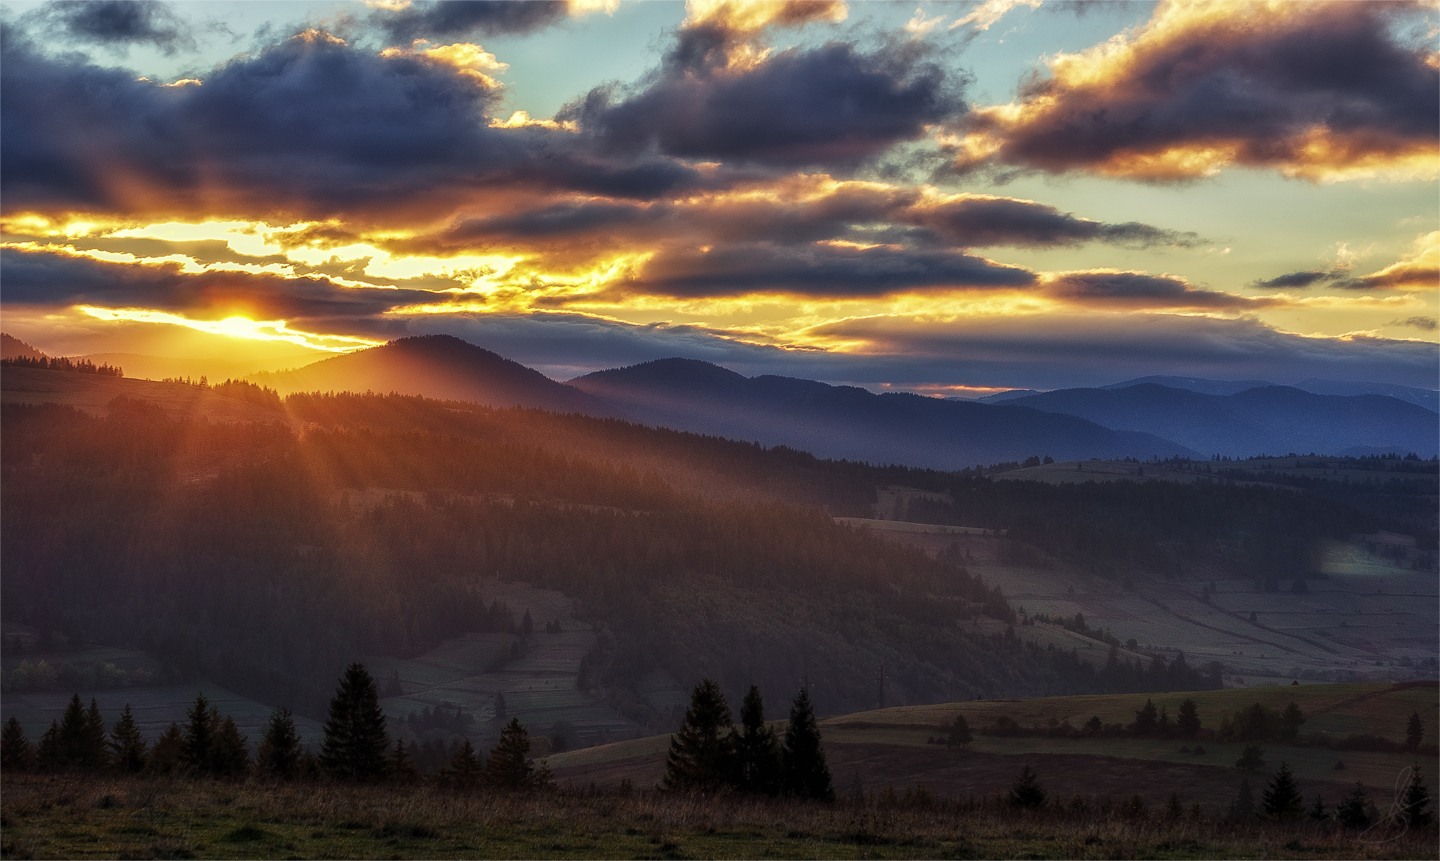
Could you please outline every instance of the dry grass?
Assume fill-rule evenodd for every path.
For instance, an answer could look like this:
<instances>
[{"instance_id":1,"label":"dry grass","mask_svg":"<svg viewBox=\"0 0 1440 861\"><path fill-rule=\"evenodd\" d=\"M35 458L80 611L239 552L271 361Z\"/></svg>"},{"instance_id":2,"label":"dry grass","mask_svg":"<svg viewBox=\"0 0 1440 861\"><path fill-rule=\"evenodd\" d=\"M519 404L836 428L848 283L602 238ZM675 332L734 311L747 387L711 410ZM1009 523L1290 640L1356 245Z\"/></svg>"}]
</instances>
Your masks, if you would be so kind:
<instances>
[{"instance_id":1,"label":"dry grass","mask_svg":"<svg viewBox=\"0 0 1440 861\"><path fill-rule=\"evenodd\" d=\"M1246 823L1087 809L1020 812L992 804L951 804L912 799L907 807L880 803L827 805L636 794L632 796L562 793L527 796L448 792L430 787L276 786L6 775L3 796L3 856L53 858L232 857L717 858L740 857L813 858L1136 858L1434 858L1436 832L1374 831L1362 834L1311 823Z\"/></svg>"}]
</instances>

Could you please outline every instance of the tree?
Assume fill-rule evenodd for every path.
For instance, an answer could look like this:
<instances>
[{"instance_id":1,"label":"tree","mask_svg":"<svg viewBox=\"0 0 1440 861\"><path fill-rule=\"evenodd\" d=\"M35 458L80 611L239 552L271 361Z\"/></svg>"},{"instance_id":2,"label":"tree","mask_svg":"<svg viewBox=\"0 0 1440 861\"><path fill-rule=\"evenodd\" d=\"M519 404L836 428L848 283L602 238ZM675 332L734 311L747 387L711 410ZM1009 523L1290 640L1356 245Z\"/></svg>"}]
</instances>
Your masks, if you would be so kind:
<instances>
[{"instance_id":1,"label":"tree","mask_svg":"<svg viewBox=\"0 0 1440 861\"><path fill-rule=\"evenodd\" d=\"M1362 784L1357 782L1352 790L1336 809L1336 819L1345 827L1355 829L1362 829L1367 827L1372 823L1368 808L1368 797Z\"/></svg>"},{"instance_id":2,"label":"tree","mask_svg":"<svg viewBox=\"0 0 1440 861\"><path fill-rule=\"evenodd\" d=\"M244 775L249 767L249 755L245 736L240 733L232 717L227 715L219 722L215 735L210 765L210 773L222 777L239 777Z\"/></svg>"},{"instance_id":3,"label":"tree","mask_svg":"<svg viewBox=\"0 0 1440 861\"><path fill-rule=\"evenodd\" d=\"M203 694L197 694L195 701L186 713L186 723L182 756L182 764L195 775L210 774L215 750L215 737L219 727L219 718L218 713Z\"/></svg>"},{"instance_id":4,"label":"tree","mask_svg":"<svg viewBox=\"0 0 1440 861\"><path fill-rule=\"evenodd\" d=\"M1144 706L1135 713L1135 720L1133 724L1133 730L1136 735L1147 736L1155 733L1158 723L1157 709L1152 700L1147 698Z\"/></svg>"},{"instance_id":5,"label":"tree","mask_svg":"<svg viewBox=\"0 0 1440 861\"><path fill-rule=\"evenodd\" d=\"M1280 722L1279 735L1283 740L1294 741L1298 736L1300 728L1305 723L1305 716L1293 699L1280 714Z\"/></svg>"},{"instance_id":6,"label":"tree","mask_svg":"<svg viewBox=\"0 0 1440 861\"><path fill-rule=\"evenodd\" d=\"M528 789L533 783L536 774L533 762L529 757L531 746L527 731L517 718L512 718L502 731L497 745L490 753L486 766L486 778L493 785L512 790Z\"/></svg>"},{"instance_id":7,"label":"tree","mask_svg":"<svg viewBox=\"0 0 1440 861\"><path fill-rule=\"evenodd\" d=\"M1283 762L1262 796L1263 808L1267 816L1278 819L1294 818L1300 814L1303 804L1303 799L1292 773L1287 763Z\"/></svg>"},{"instance_id":8,"label":"tree","mask_svg":"<svg viewBox=\"0 0 1440 861\"><path fill-rule=\"evenodd\" d=\"M13 773L32 769L35 765L35 750L26 737L23 728L16 717L12 716L6 722L0 736L0 771Z\"/></svg>"},{"instance_id":9,"label":"tree","mask_svg":"<svg viewBox=\"0 0 1440 861\"><path fill-rule=\"evenodd\" d=\"M380 708L375 682L363 665L357 662L347 668L330 703L328 718L325 725L320 760L322 769L333 778L349 781L368 781L384 778L386 771L386 760L389 744L384 715Z\"/></svg>"},{"instance_id":10,"label":"tree","mask_svg":"<svg viewBox=\"0 0 1440 861\"><path fill-rule=\"evenodd\" d=\"M1244 777L1240 783L1235 801L1231 804L1230 819L1238 821L1248 820L1255 815L1255 805L1253 793L1248 777Z\"/></svg>"},{"instance_id":11,"label":"tree","mask_svg":"<svg viewBox=\"0 0 1440 861\"><path fill-rule=\"evenodd\" d=\"M287 708L276 708L272 713L265 734L257 751L256 760L257 771L260 775L286 780L293 780L298 774L301 749L292 714Z\"/></svg>"},{"instance_id":12,"label":"tree","mask_svg":"<svg viewBox=\"0 0 1440 861\"><path fill-rule=\"evenodd\" d=\"M1401 814L1408 828L1421 828L1429 824L1431 818L1427 809L1430 803L1428 790L1423 780L1423 774L1418 766L1413 766L1409 781L1401 799Z\"/></svg>"},{"instance_id":13,"label":"tree","mask_svg":"<svg viewBox=\"0 0 1440 861\"><path fill-rule=\"evenodd\" d=\"M734 753L730 730L733 724L728 706L716 683L705 678L696 687L679 731L672 736L662 786L665 790L713 792L728 784Z\"/></svg>"},{"instance_id":14,"label":"tree","mask_svg":"<svg viewBox=\"0 0 1440 861\"><path fill-rule=\"evenodd\" d=\"M111 731L110 749L113 755L113 762L122 773L137 773L145 768L147 757L147 747L140 730L134 719L131 706L126 704Z\"/></svg>"},{"instance_id":15,"label":"tree","mask_svg":"<svg viewBox=\"0 0 1440 861\"><path fill-rule=\"evenodd\" d=\"M953 748L962 747L973 740L973 736L967 721L962 714L957 714L949 728L946 740L947 747Z\"/></svg>"},{"instance_id":16,"label":"tree","mask_svg":"<svg viewBox=\"0 0 1440 861\"><path fill-rule=\"evenodd\" d=\"M743 701L741 711L741 729L734 737L735 759L735 785L740 791L773 795L780 790L780 762L778 744L775 734L765 722L763 701L757 686L752 685Z\"/></svg>"},{"instance_id":17,"label":"tree","mask_svg":"<svg viewBox=\"0 0 1440 861\"><path fill-rule=\"evenodd\" d=\"M81 766L88 769L97 770L105 767L109 761L109 753L105 725L96 700L92 697L84 719L80 753L81 757L80 762Z\"/></svg>"},{"instance_id":18,"label":"tree","mask_svg":"<svg viewBox=\"0 0 1440 861\"><path fill-rule=\"evenodd\" d=\"M1044 805L1046 798L1046 792L1038 781L1038 777L1027 762L1023 767L1020 774L1010 788L1007 799L1012 806L1029 809L1035 809Z\"/></svg>"},{"instance_id":19,"label":"tree","mask_svg":"<svg viewBox=\"0 0 1440 861\"><path fill-rule=\"evenodd\" d=\"M485 771L471 742L467 738L456 748L448 768L443 776L449 783L457 788L468 789L478 786Z\"/></svg>"},{"instance_id":20,"label":"tree","mask_svg":"<svg viewBox=\"0 0 1440 861\"><path fill-rule=\"evenodd\" d=\"M1407 750L1412 752L1418 749L1423 740L1424 732L1424 725L1417 711L1410 716L1407 726L1405 746Z\"/></svg>"},{"instance_id":21,"label":"tree","mask_svg":"<svg viewBox=\"0 0 1440 861\"><path fill-rule=\"evenodd\" d=\"M64 759L62 754L61 733L58 720L52 720L51 725L42 736L37 747L37 766L40 771L45 772L57 770L64 767Z\"/></svg>"},{"instance_id":22,"label":"tree","mask_svg":"<svg viewBox=\"0 0 1440 861\"><path fill-rule=\"evenodd\" d=\"M787 795L830 802L834 797L832 782L816 721L807 691L802 687L792 706L782 749L784 791Z\"/></svg>"},{"instance_id":23,"label":"tree","mask_svg":"<svg viewBox=\"0 0 1440 861\"><path fill-rule=\"evenodd\" d=\"M185 753L186 743L184 733L178 722L172 722L169 726L159 737L151 748L148 766L148 770L154 773L167 774L177 773L185 766Z\"/></svg>"},{"instance_id":24,"label":"tree","mask_svg":"<svg viewBox=\"0 0 1440 861\"><path fill-rule=\"evenodd\" d=\"M388 761L388 771L392 780L403 782L409 782L417 776L417 772L414 766L413 759L402 739L397 739Z\"/></svg>"},{"instance_id":25,"label":"tree","mask_svg":"<svg viewBox=\"0 0 1440 861\"><path fill-rule=\"evenodd\" d=\"M1180 705L1176 721L1176 727L1182 738L1192 739L1197 737L1201 728L1201 722L1198 712L1198 707L1193 699L1186 699Z\"/></svg>"},{"instance_id":26,"label":"tree","mask_svg":"<svg viewBox=\"0 0 1440 861\"><path fill-rule=\"evenodd\" d=\"M1326 808L1322 797L1318 792L1315 797L1314 802L1307 810L1307 815L1310 819L1323 822L1329 818L1329 813Z\"/></svg>"},{"instance_id":27,"label":"tree","mask_svg":"<svg viewBox=\"0 0 1440 861\"><path fill-rule=\"evenodd\" d=\"M1265 765L1264 754L1264 750L1261 746L1252 744L1246 746L1242 755L1235 765L1238 768L1248 771L1254 771L1260 769Z\"/></svg>"}]
</instances>

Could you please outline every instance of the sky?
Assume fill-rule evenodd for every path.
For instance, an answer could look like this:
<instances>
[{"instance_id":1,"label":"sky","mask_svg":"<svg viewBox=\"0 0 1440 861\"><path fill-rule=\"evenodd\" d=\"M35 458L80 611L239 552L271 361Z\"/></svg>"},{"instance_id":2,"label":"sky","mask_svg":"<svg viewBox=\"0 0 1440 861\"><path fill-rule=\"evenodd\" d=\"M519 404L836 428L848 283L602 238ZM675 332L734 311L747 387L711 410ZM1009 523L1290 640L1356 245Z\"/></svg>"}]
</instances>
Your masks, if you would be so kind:
<instances>
[{"instance_id":1,"label":"sky","mask_svg":"<svg viewBox=\"0 0 1440 861\"><path fill-rule=\"evenodd\" d=\"M674 355L711 361L747 375L775 374L944 396L1105 384L1152 374L1295 382L1317 377L1440 387L1440 9L1432 2L848 2L529 0L525 2L66 2L0 2L0 326L52 355L131 353L291 367L414 334L454 334L560 379Z\"/></svg>"}]
</instances>

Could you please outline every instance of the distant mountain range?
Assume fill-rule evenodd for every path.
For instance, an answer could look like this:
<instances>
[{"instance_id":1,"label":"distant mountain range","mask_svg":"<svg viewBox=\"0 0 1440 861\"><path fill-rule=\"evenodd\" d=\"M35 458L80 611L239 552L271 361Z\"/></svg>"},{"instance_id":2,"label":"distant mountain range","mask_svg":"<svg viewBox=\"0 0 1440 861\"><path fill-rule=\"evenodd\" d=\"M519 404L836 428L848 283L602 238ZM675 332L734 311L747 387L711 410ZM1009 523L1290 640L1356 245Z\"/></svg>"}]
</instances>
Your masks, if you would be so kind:
<instances>
[{"instance_id":1,"label":"distant mountain range","mask_svg":"<svg viewBox=\"0 0 1440 861\"><path fill-rule=\"evenodd\" d=\"M302 391L393 392L506 407L525 407L622 419L698 433L800 449L824 457L948 470L1047 456L1057 459L1243 456L1286 453L1365 454L1396 452L1435 456L1440 415L1422 405L1437 393L1408 387L1312 380L1304 385L1334 392L1317 392L1254 381L1223 381L1176 377L1147 377L1101 388L1005 392L976 402L899 393L875 394L860 388L778 376L747 377L716 365L689 359L665 359L585 375L565 383L452 336L421 336L334 357L290 371L252 374L249 379L285 394ZM28 346L6 335L5 355L24 355Z\"/></svg>"}]
</instances>

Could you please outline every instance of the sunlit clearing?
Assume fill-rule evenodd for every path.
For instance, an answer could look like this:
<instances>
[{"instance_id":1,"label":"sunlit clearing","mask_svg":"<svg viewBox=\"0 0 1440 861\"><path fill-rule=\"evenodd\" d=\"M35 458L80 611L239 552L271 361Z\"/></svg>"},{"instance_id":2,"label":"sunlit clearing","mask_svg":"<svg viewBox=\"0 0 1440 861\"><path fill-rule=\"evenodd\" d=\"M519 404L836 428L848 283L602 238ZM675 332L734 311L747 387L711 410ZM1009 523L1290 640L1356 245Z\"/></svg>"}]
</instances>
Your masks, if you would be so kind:
<instances>
[{"instance_id":1,"label":"sunlit clearing","mask_svg":"<svg viewBox=\"0 0 1440 861\"><path fill-rule=\"evenodd\" d=\"M352 336L319 334L290 329L284 320L270 321L256 321L237 315L218 320L196 320L178 314L150 309L130 308L110 308L82 305L76 309L97 319L115 322L139 322L180 326L207 333L239 339L286 342L317 351L342 353L379 345L381 341Z\"/></svg>"}]
</instances>

